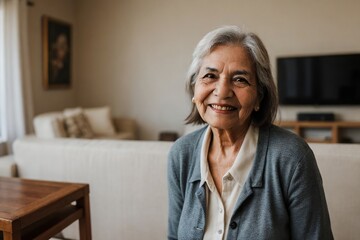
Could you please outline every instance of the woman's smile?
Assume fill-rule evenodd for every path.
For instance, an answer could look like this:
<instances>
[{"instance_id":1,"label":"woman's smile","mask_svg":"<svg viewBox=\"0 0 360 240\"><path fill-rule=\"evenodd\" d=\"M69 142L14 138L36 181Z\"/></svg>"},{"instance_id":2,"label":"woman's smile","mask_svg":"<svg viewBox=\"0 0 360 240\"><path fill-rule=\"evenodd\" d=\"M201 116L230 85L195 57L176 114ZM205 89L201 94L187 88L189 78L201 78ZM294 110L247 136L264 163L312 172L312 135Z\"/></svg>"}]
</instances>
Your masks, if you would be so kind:
<instances>
[{"instance_id":1,"label":"woman's smile","mask_svg":"<svg viewBox=\"0 0 360 240\"><path fill-rule=\"evenodd\" d=\"M209 104L210 107L214 110L218 112L232 112L236 110L238 108L236 108L232 106L227 105L213 104Z\"/></svg>"}]
</instances>

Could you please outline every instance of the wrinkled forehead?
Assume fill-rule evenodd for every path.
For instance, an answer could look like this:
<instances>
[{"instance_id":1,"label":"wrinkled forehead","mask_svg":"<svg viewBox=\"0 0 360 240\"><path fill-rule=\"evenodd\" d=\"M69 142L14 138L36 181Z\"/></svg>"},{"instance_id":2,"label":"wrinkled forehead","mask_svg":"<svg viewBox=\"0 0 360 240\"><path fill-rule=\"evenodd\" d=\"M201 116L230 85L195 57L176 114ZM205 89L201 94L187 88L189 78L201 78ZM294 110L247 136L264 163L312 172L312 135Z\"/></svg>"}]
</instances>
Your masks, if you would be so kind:
<instances>
[{"instance_id":1,"label":"wrinkled forehead","mask_svg":"<svg viewBox=\"0 0 360 240\"><path fill-rule=\"evenodd\" d=\"M252 72L256 70L250 54L248 52L243 46L235 45L218 45L217 47L213 48L213 50L203 58L199 66L199 71L205 68L212 67L218 68L219 71L223 67L227 67L245 69Z\"/></svg>"}]
</instances>

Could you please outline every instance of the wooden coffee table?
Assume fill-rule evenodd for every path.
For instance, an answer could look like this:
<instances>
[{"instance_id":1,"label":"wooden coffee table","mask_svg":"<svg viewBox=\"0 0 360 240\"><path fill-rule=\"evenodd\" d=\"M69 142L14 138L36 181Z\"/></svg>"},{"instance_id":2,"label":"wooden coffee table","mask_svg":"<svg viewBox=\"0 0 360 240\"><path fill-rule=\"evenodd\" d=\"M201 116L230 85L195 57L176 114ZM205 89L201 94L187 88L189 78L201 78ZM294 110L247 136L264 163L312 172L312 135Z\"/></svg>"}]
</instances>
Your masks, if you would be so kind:
<instances>
[{"instance_id":1,"label":"wooden coffee table","mask_svg":"<svg viewBox=\"0 0 360 240\"><path fill-rule=\"evenodd\" d=\"M90 206L89 197L89 184L66 183L62 182L44 181L15 178L0 177L0 233L2 230L4 240L37 239L39 240L48 239L60 232L74 221L79 220L80 240L91 240Z\"/></svg>"}]
</instances>

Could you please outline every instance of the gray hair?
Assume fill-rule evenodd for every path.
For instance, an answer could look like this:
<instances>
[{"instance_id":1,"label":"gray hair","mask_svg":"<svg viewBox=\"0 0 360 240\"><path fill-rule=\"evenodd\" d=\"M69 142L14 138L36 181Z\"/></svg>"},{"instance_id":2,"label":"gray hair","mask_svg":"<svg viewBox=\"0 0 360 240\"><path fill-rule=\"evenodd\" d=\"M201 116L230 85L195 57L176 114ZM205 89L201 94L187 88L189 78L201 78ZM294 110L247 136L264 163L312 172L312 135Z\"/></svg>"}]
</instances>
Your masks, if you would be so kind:
<instances>
[{"instance_id":1,"label":"gray hair","mask_svg":"<svg viewBox=\"0 0 360 240\"><path fill-rule=\"evenodd\" d=\"M236 26L224 26L208 33L200 40L193 53L192 62L188 70L187 79L187 89L191 99L194 95L194 89L195 85L203 59L216 47L222 45L237 45L243 47L247 50L253 61L256 72L257 90L260 101L260 107L259 111L253 111L252 116L252 122L254 125L259 127L272 124L276 116L278 105L277 93L276 88L272 74L269 57L266 49L263 43L255 33L247 32ZM205 123L198 111L195 104L193 104L191 112L185 120L187 124L201 124Z\"/></svg>"}]
</instances>

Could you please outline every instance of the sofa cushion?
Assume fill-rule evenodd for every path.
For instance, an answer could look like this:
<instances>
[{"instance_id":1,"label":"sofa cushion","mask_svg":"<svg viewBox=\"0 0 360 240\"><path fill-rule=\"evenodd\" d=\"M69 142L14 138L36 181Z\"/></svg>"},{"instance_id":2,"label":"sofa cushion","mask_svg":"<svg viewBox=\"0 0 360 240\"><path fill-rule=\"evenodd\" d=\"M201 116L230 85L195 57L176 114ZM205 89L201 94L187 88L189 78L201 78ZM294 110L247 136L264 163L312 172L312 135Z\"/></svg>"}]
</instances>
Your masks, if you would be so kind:
<instances>
[{"instance_id":1,"label":"sofa cushion","mask_svg":"<svg viewBox=\"0 0 360 240\"><path fill-rule=\"evenodd\" d=\"M311 143L310 146L313 149L322 178L331 221L332 228L334 235L334 239L358 239L360 232L360 223L359 219L360 213L360 152L360 144L335 144Z\"/></svg>"},{"instance_id":2,"label":"sofa cushion","mask_svg":"<svg viewBox=\"0 0 360 240\"><path fill-rule=\"evenodd\" d=\"M64 122L63 115L59 112L50 112L48 113L44 113L39 115L35 117L33 122L34 124L34 129L37 136L37 137L42 138L52 138L65 137L67 136L66 131L64 127Z\"/></svg>"},{"instance_id":3,"label":"sofa cushion","mask_svg":"<svg viewBox=\"0 0 360 240\"><path fill-rule=\"evenodd\" d=\"M85 108L84 111L85 116L86 116L95 135L105 136L109 136L117 134L116 133L116 131L112 121L110 107L106 106L105 107L91 108Z\"/></svg>"},{"instance_id":4,"label":"sofa cushion","mask_svg":"<svg viewBox=\"0 0 360 240\"><path fill-rule=\"evenodd\" d=\"M65 108L63 111L63 115L66 117L68 117L76 115L83 113L83 109L81 107L78 107L74 108Z\"/></svg>"},{"instance_id":5,"label":"sofa cushion","mask_svg":"<svg viewBox=\"0 0 360 240\"><path fill-rule=\"evenodd\" d=\"M65 128L67 132L67 136L73 138L92 138L94 137L94 133L92 129L86 116L85 116L82 108L72 108L70 109L65 109L63 112L64 118Z\"/></svg>"},{"instance_id":6,"label":"sofa cushion","mask_svg":"<svg viewBox=\"0 0 360 240\"><path fill-rule=\"evenodd\" d=\"M94 134L92 130L88 121L83 113L79 113L79 114L71 116L66 117L64 118L67 135L68 137L79 138L93 138Z\"/></svg>"}]
</instances>

